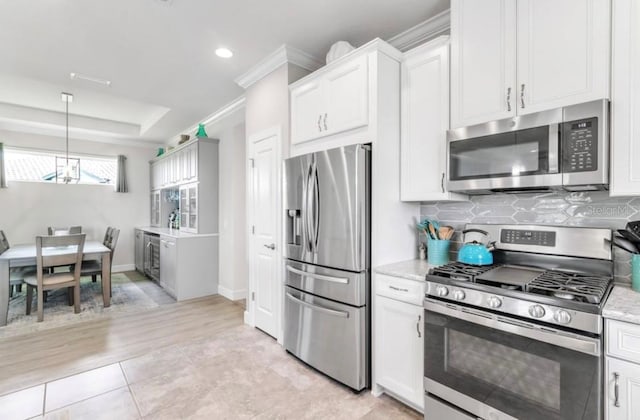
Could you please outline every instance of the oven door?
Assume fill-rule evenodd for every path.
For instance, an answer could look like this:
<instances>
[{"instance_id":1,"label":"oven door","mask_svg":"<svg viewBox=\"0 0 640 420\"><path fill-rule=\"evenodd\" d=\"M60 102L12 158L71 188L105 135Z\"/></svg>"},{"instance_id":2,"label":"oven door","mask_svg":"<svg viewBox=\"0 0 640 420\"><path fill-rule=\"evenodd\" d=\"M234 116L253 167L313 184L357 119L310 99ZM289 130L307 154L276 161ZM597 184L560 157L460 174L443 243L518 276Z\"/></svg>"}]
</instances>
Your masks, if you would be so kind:
<instances>
[{"instance_id":1,"label":"oven door","mask_svg":"<svg viewBox=\"0 0 640 420\"><path fill-rule=\"evenodd\" d=\"M444 401L475 416L486 419L563 419L602 419L602 394L601 343L599 339L537 327L532 324L498 315L445 303L427 298L425 302L425 390L428 396Z\"/></svg>"},{"instance_id":2,"label":"oven door","mask_svg":"<svg viewBox=\"0 0 640 420\"><path fill-rule=\"evenodd\" d=\"M449 175L448 190L453 191L476 193L529 189L547 189L562 186L562 175L559 168L560 136L559 128L562 121L562 109L549 111L448 131L448 170Z\"/></svg>"}]
</instances>

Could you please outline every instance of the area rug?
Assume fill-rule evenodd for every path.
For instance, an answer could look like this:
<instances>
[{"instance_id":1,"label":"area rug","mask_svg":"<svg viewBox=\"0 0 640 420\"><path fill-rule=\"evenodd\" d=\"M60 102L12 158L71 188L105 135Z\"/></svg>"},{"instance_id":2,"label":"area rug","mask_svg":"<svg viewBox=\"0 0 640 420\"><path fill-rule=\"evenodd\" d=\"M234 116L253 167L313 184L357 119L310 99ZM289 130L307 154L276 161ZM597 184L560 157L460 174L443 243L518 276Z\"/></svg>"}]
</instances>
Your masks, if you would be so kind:
<instances>
[{"instance_id":1,"label":"area rug","mask_svg":"<svg viewBox=\"0 0 640 420\"><path fill-rule=\"evenodd\" d=\"M49 292L48 298L44 305L44 322L37 322L37 300L34 296L31 315L26 315L26 285L21 292L10 299L7 327L0 327L0 338L15 336L42 330L59 327L81 322L152 309L159 306L154 300L145 293L123 273L113 273L112 278L112 295L110 307L104 308L103 303L100 280L94 283L87 277L81 279L81 312L75 315L73 307L68 305L66 288Z\"/></svg>"}]
</instances>

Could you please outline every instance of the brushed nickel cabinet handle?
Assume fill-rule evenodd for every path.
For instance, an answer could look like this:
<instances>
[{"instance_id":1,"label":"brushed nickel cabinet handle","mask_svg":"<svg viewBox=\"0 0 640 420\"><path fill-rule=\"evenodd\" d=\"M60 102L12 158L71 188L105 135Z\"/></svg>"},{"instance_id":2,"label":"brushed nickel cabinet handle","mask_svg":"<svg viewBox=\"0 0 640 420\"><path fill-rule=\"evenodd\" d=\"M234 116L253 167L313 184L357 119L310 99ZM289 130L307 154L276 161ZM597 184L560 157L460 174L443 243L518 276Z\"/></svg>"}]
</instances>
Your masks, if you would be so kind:
<instances>
[{"instance_id":1,"label":"brushed nickel cabinet handle","mask_svg":"<svg viewBox=\"0 0 640 420\"><path fill-rule=\"evenodd\" d=\"M320 132L322 132L321 122L322 120L322 116L320 113L319 118L317 123L319 131Z\"/></svg>"},{"instance_id":2,"label":"brushed nickel cabinet handle","mask_svg":"<svg viewBox=\"0 0 640 420\"><path fill-rule=\"evenodd\" d=\"M616 372L614 372L614 378L615 382L614 389L614 399L615 397L614 406L616 407L620 407L619 396L619 374Z\"/></svg>"},{"instance_id":3,"label":"brushed nickel cabinet handle","mask_svg":"<svg viewBox=\"0 0 640 420\"><path fill-rule=\"evenodd\" d=\"M506 99L507 105L507 109L510 113L511 109L511 92L512 88L510 87L508 87L507 90L507 95Z\"/></svg>"},{"instance_id":4,"label":"brushed nickel cabinet handle","mask_svg":"<svg viewBox=\"0 0 640 420\"><path fill-rule=\"evenodd\" d=\"M324 116L324 130L326 131L328 130L327 125L327 113L325 113Z\"/></svg>"},{"instance_id":5,"label":"brushed nickel cabinet handle","mask_svg":"<svg viewBox=\"0 0 640 420\"><path fill-rule=\"evenodd\" d=\"M525 84L522 84L521 87L521 93L520 97L521 101L521 108L524 109L525 107L524 95L525 89Z\"/></svg>"},{"instance_id":6,"label":"brushed nickel cabinet handle","mask_svg":"<svg viewBox=\"0 0 640 420\"><path fill-rule=\"evenodd\" d=\"M417 320L416 326L418 337L419 338L423 337L422 336L420 329L421 319L421 315L418 316L418 322Z\"/></svg>"},{"instance_id":7,"label":"brushed nickel cabinet handle","mask_svg":"<svg viewBox=\"0 0 640 420\"><path fill-rule=\"evenodd\" d=\"M444 182L445 178L445 174L446 173L442 172L441 181L441 187L442 193L445 193Z\"/></svg>"},{"instance_id":8,"label":"brushed nickel cabinet handle","mask_svg":"<svg viewBox=\"0 0 640 420\"><path fill-rule=\"evenodd\" d=\"M402 288L397 287L392 285L389 285L389 288L396 291L406 292L410 291L408 289Z\"/></svg>"}]
</instances>

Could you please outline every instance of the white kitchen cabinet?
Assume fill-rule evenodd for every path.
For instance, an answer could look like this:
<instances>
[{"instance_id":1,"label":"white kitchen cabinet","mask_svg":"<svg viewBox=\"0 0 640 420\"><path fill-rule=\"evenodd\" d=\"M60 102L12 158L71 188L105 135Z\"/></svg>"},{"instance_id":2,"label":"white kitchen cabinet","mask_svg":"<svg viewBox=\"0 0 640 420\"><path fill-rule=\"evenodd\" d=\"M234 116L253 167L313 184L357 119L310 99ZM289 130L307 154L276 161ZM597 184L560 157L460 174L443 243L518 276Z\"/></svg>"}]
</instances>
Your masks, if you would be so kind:
<instances>
[{"instance_id":1,"label":"white kitchen cabinet","mask_svg":"<svg viewBox=\"0 0 640 420\"><path fill-rule=\"evenodd\" d=\"M159 283L167 292L179 301L218 294L218 238L217 234L195 235L186 235L180 232L172 234L160 233L160 274Z\"/></svg>"},{"instance_id":2,"label":"white kitchen cabinet","mask_svg":"<svg viewBox=\"0 0 640 420\"><path fill-rule=\"evenodd\" d=\"M516 0L451 0L451 127L456 128L514 116L516 107Z\"/></svg>"},{"instance_id":3,"label":"white kitchen cabinet","mask_svg":"<svg viewBox=\"0 0 640 420\"><path fill-rule=\"evenodd\" d=\"M155 190L151 192L150 199L151 203L150 210L150 225L155 227L159 227L161 223L161 190Z\"/></svg>"},{"instance_id":4,"label":"white kitchen cabinet","mask_svg":"<svg viewBox=\"0 0 640 420\"><path fill-rule=\"evenodd\" d=\"M176 239L166 236L161 236L160 243L160 284L168 293L176 298L177 261L177 252Z\"/></svg>"},{"instance_id":5,"label":"white kitchen cabinet","mask_svg":"<svg viewBox=\"0 0 640 420\"><path fill-rule=\"evenodd\" d=\"M141 273L144 273L144 256L145 252L144 241L144 231L137 229L135 229L134 249L135 263L135 270Z\"/></svg>"},{"instance_id":6,"label":"white kitchen cabinet","mask_svg":"<svg viewBox=\"0 0 640 420\"><path fill-rule=\"evenodd\" d=\"M640 131L640 41L640 2L632 0L615 0L613 4L612 77L611 127L611 173L610 196L625 196L640 195Z\"/></svg>"},{"instance_id":7,"label":"white kitchen cabinet","mask_svg":"<svg viewBox=\"0 0 640 420\"><path fill-rule=\"evenodd\" d=\"M640 325L616 320L607 319L605 323L605 347L606 351L605 362L605 420L636 420L640 418Z\"/></svg>"},{"instance_id":8,"label":"white kitchen cabinet","mask_svg":"<svg viewBox=\"0 0 640 420\"><path fill-rule=\"evenodd\" d=\"M198 183L192 183L194 184L181 185L179 189L179 198L180 220L180 229L186 232L197 233L198 231L198 215L199 211L198 202Z\"/></svg>"},{"instance_id":9,"label":"white kitchen cabinet","mask_svg":"<svg viewBox=\"0 0 640 420\"><path fill-rule=\"evenodd\" d=\"M332 135L366 125L368 121L368 84L367 55L362 55L345 62L329 71L321 77L302 84L291 90L291 143L295 144L318 138Z\"/></svg>"},{"instance_id":10,"label":"white kitchen cabinet","mask_svg":"<svg viewBox=\"0 0 640 420\"><path fill-rule=\"evenodd\" d=\"M610 35L611 1L606 0L487 0L480 2L473 0L452 0L451 17L452 58L451 76L451 127L456 128L609 97Z\"/></svg>"},{"instance_id":11,"label":"white kitchen cabinet","mask_svg":"<svg viewBox=\"0 0 640 420\"><path fill-rule=\"evenodd\" d=\"M447 151L446 132L449 127L449 36L444 36L406 52L403 59L401 74L401 186L400 195L402 201L431 201L466 200L466 196L449 192L445 189L447 165Z\"/></svg>"},{"instance_id":12,"label":"white kitchen cabinet","mask_svg":"<svg viewBox=\"0 0 640 420\"><path fill-rule=\"evenodd\" d=\"M321 80L312 80L291 91L291 140L292 144L299 143L318 138L323 136L322 115L324 104L321 86Z\"/></svg>"},{"instance_id":13,"label":"white kitchen cabinet","mask_svg":"<svg viewBox=\"0 0 640 420\"><path fill-rule=\"evenodd\" d=\"M518 114L525 114L609 97L610 36L610 27L611 5L609 0L517 0L517 46Z\"/></svg>"},{"instance_id":14,"label":"white kitchen cabinet","mask_svg":"<svg viewBox=\"0 0 640 420\"><path fill-rule=\"evenodd\" d=\"M150 162L151 184L152 191L151 200L151 226L166 226L169 209L165 209L164 213L160 211L161 201L160 191L179 190L180 196L180 202L181 228L190 233L218 233L218 140L205 138L199 138L186 144L181 145L162 156L156 158ZM205 192L201 197L199 191Z\"/></svg>"},{"instance_id":15,"label":"white kitchen cabinet","mask_svg":"<svg viewBox=\"0 0 640 420\"><path fill-rule=\"evenodd\" d=\"M424 360L424 321L423 316L424 310L421 303L424 296L424 283L379 274L375 274L374 279L376 286L374 326L375 384L397 398L417 409L422 410L424 406L423 366Z\"/></svg>"}]
</instances>

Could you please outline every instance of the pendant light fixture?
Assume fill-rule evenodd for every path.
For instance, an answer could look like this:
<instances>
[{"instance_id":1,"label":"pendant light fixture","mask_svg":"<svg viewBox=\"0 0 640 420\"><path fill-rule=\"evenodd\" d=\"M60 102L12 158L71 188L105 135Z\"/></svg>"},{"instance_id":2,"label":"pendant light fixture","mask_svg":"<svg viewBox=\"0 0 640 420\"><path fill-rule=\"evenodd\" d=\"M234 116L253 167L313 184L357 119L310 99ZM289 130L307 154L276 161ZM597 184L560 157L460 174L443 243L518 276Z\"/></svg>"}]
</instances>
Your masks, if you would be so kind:
<instances>
[{"instance_id":1,"label":"pendant light fixture","mask_svg":"<svg viewBox=\"0 0 640 420\"><path fill-rule=\"evenodd\" d=\"M69 162L69 103L73 101L73 94L64 92L61 92L61 98L64 103L65 101L66 111L65 109L66 121L66 133L65 137L66 141L66 146L65 165L63 171L63 182L66 184L70 183L73 179L73 168Z\"/></svg>"}]
</instances>

